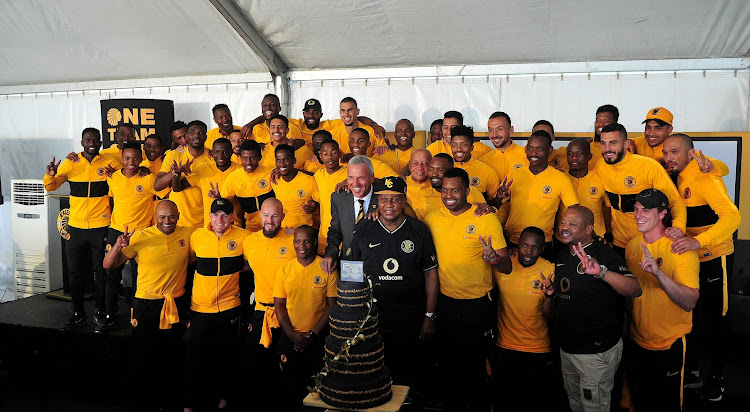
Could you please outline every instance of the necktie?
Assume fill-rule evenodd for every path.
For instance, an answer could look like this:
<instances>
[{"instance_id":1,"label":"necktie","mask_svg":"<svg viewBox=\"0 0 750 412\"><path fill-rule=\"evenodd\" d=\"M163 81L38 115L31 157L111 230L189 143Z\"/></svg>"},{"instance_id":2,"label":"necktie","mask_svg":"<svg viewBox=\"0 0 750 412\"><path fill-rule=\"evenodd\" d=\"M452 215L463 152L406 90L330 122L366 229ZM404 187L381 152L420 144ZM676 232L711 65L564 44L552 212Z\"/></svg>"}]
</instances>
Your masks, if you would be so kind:
<instances>
[{"instance_id":1,"label":"necktie","mask_svg":"<svg viewBox=\"0 0 750 412\"><path fill-rule=\"evenodd\" d=\"M364 216L365 215L364 204L364 199L358 199L359 205L360 208L355 221L355 224L359 222Z\"/></svg>"}]
</instances>

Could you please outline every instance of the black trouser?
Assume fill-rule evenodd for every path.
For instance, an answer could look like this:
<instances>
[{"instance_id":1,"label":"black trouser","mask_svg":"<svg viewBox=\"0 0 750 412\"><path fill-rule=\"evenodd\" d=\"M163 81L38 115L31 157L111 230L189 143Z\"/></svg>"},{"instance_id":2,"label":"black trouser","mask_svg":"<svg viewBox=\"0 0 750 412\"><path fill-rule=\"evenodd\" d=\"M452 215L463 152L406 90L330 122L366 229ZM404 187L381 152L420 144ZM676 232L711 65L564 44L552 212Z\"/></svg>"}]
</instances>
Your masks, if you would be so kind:
<instances>
[{"instance_id":1,"label":"black trouser","mask_svg":"<svg viewBox=\"0 0 750 412\"><path fill-rule=\"evenodd\" d=\"M452 411L461 410L464 404L469 402L473 411L487 411L491 402L487 385L487 356L492 343L492 329L495 325L496 303L487 296L475 299L456 299L440 294L437 311L437 330L440 349L440 365L443 370L445 387L443 392L447 397L448 409Z\"/></svg>"},{"instance_id":2,"label":"black trouser","mask_svg":"<svg viewBox=\"0 0 750 412\"><path fill-rule=\"evenodd\" d=\"M668 350L655 351L643 348L632 341L628 341L626 348L628 362L627 369L632 401L636 410L640 412L654 411L659 412L681 411L682 376L684 361L684 338L678 338Z\"/></svg>"},{"instance_id":3,"label":"black trouser","mask_svg":"<svg viewBox=\"0 0 750 412\"><path fill-rule=\"evenodd\" d=\"M728 337L728 331L727 318L723 316L724 302L724 276L725 266L723 262L724 257L719 257L700 263L700 296L693 312L693 331L687 335L686 367L687 371L700 370L700 358L705 356L708 360L708 374L714 376L722 376L723 368L726 361L726 345ZM733 259L726 256L726 274L731 273L731 263Z\"/></svg>"},{"instance_id":4,"label":"black trouser","mask_svg":"<svg viewBox=\"0 0 750 412\"><path fill-rule=\"evenodd\" d=\"M74 312L84 313L84 276L88 277L93 274L95 289L96 309L103 309L105 304L104 292L105 286L105 272L103 266L103 260L105 248L105 236L107 232L107 227L88 229L82 229L69 226L68 231L70 238L66 243L66 253L68 268L70 289ZM86 261L90 261L92 272L84 273L84 268L88 267Z\"/></svg>"},{"instance_id":5,"label":"black trouser","mask_svg":"<svg viewBox=\"0 0 750 412\"><path fill-rule=\"evenodd\" d=\"M419 339L422 323L425 318L424 313L424 304L415 310L407 310L398 311L394 310L395 304L380 300L378 304L379 314L379 330L384 340L384 350L385 362L389 369L394 384L409 386L416 391L422 390L416 386L424 382L423 373L427 369L424 344Z\"/></svg>"},{"instance_id":6,"label":"black trouser","mask_svg":"<svg viewBox=\"0 0 750 412\"><path fill-rule=\"evenodd\" d=\"M282 332L279 336L278 348L280 352L280 361L279 365L281 369L286 394L281 403L286 406L277 410L293 411L301 409L303 399L308 394L307 386L313 386L314 381L313 377L323 366L324 343L325 337L324 335L317 336L310 345L302 351L294 351L294 344L286 334Z\"/></svg>"},{"instance_id":7,"label":"black trouser","mask_svg":"<svg viewBox=\"0 0 750 412\"><path fill-rule=\"evenodd\" d=\"M236 378L237 366L241 363L238 356L240 321L240 308L236 307L228 310L216 313L203 313L191 311L189 326L187 330L188 341L187 350L190 373L192 383L188 389L190 396L190 406L204 406L215 407L219 399L231 399L235 396L238 382Z\"/></svg>"},{"instance_id":8,"label":"black trouser","mask_svg":"<svg viewBox=\"0 0 750 412\"><path fill-rule=\"evenodd\" d=\"M560 369L556 367L552 353L536 353L524 352L496 347L493 364L493 372L495 389L494 393L496 409L508 404L509 399L527 400L523 409L529 411L555 410L556 390L559 386ZM544 400L538 398L544 396Z\"/></svg>"},{"instance_id":9,"label":"black trouser","mask_svg":"<svg viewBox=\"0 0 750 412\"><path fill-rule=\"evenodd\" d=\"M184 406L184 389L186 381L185 376L185 350L182 338L185 329L184 324L187 317L189 304L184 295L175 299L181 323L173 324L171 329L160 329L159 325L164 299L149 300L138 298L134 300L131 324L131 332L133 348L133 362L138 380L136 395L140 404L155 406ZM156 364L158 371L154 369Z\"/></svg>"}]
</instances>

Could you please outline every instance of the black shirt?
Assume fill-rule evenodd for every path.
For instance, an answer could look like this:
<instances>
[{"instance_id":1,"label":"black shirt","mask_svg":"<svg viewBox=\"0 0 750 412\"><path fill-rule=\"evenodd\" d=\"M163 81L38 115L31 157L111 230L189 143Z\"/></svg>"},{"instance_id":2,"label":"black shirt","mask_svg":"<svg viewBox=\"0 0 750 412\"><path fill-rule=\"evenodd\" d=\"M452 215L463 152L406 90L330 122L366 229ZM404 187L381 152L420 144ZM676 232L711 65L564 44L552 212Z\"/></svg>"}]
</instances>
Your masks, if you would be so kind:
<instances>
[{"instance_id":1,"label":"black shirt","mask_svg":"<svg viewBox=\"0 0 750 412\"><path fill-rule=\"evenodd\" d=\"M608 284L592 275L583 273L581 260L567 248L558 252L556 257L555 278L555 309L553 329L561 347L566 352L576 354L586 354L601 353L613 347L621 339L624 314L624 299ZM609 270L628 276L632 275L626 264L614 250L599 240L583 247L587 254L593 257L602 265L606 266Z\"/></svg>"},{"instance_id":2,"label":"black shirt","mask_svg":"<svg viewBox=\"0 0 750 412\"><path fill-rule=\"evenodd\" d=\"M426 303L425 280L424 272L437 266L436 252L430 232L425 224L410 216L405 216L405 220L392 232L385 228L379 220L362 219L355 227L350 249L345 252L345 259L363 261L364 271L373 282L373 292L379 309L380 327L386 332L413 328L415 323L419 326L424 316Z\"/></svg>"}]
</instances>

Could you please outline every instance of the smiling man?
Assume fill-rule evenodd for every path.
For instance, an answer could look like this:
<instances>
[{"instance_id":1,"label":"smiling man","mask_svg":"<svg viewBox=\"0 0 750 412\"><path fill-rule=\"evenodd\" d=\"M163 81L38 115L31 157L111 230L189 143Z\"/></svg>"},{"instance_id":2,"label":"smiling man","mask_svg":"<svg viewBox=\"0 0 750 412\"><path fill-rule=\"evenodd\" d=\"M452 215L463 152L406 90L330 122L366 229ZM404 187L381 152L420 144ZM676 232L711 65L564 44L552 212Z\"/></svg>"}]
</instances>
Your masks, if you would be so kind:
<instances>
[{"instance_id":1,"label":"smiling man","mask_svg":"<svg viewBox=\"0 0 750 412\"><path fill-rule=\"evenodd\" d=\"M349 152L349 148L347 144L351 132L357 128L364 129L368 133L372 145L366 153L367 156L372 156L375 147L387 146L385 141L376 135L374 128L378 125L367 118L358 116L360 112L356 100L351 97L346 97L341 100L339 113L340 119L330 121L330 131L334 140L338 142L344 154ZM366 124L365 119L371 124Z\"/></svg>"},{"instance_id":2,"label":"smiling man","mask_svg":"<svg viewBox=\"0 0 750 412\"><path fill-rule=\"evenodd\" d=\"M350 154L344 156L348 157L350 156L365 155L369 152L370 144L371 140L370 136L365 129L357 128L350 133L348 142L350 150ZM399 174L384 162L375 158L369 158L373 166L375 179L381 179L387 176L396 176Z\"/></svg>"},{"instance_id":3,"label":"smiling man","mask_svg":"<svg viewBox=\"0 0 750 412\"><path fill-rule=\"evenodd\" d=\"M281 144L275 147L276 168L279 173L279 177L272 185L276 197L283 205L285 216L284 223L286 227L296 228L301 225L313 226L313 213L317 210L320 197L315 179L311 176L300 172L295 166L295 153L292 147L286 144Z\"/></svg>"},{"instance_id":4,"label":"smiling man","mask_svg":"<svg viewBox=\"0 0 750 412\"><path fill-rule=\"evenodd\" d=\"M261 102L261 110L262 114L242 127L241 131L244 138L254 140L260 143L269 143L271 139L270 126L271 119L281 113L281 104L277 95L273 94L266 94ZM302 134L296 125L290 125L288 135L291 140L298 139L302 140Z\"/></svg>"},{"instance_id":5,"label":"smiling man","mask_svg":"<svg viewBox=\"0 0 750 412\"><path fill-rule=\"evenodd\" d=\"M372 157L385 163L395 171L401 173L407 167L413 151L413 141L415 134L413 123L407 119L401 119L396 124L394 130L394 136L396 140L396 148L388 151L381 155L376 155Z\"/></svg>"},{"instance_id":6,"label":"smiling man","mask_svg":"<svg viewBox=\"0 0 750 412\"><path fill-rule=\"evenodd\" d=\"M289 120L284 115L276 115L271 118L269 125L270 137L270 144L265 145L261 154L261 164L272 169L276 167L275 148L282 144L291 145L294 143L287 137L290 130ZM307 146L303 145L295 150L295 163L294 167L301 170L304 166L305 162L313 158L314 154Z\"/></svg>"},{"instance_id":7,"label":"smiling man","mask_svg":"<svg viewBox=\"0 0 750 412\"><path fill-rule=\"evenodd\" d=\"M221 103L216 105L212 108L213 120L216 123L217 127L207 131L207 137L205 143L206 150L211 150L213 146L214 141L219 138L229 138L230 133L234 131L240 131L242 127L233 125L233 118L230 110L226 104Z\"/></svg>"},{"instance_id":8,"label":"smiling man","mask_svg":"<svg viewBox=\"0 0 750 412\"><path fill-rule=\"evenodd\" d=\"M470 185L477 188L484 196L487 201L495 197L499 188L500 182L499 178L494 169L482 162L476 159L472 155L474 148L474 133L473 128L464 126L454 126L452 130L451 150L453 154L454 166L465 170L469 175Z\"/></svg>"},{"instance_id":9,"label":"smiling man","mask_svg":"<svg viewBox=\"0 0 750 412\"><path fill-rule=\"evenodd\" d=\"M495 148L486 154L481 156L479 160L492 167L496 172L501 181L509 174L511 170L522 167L527 162L524 147L516 144L511 140L511 135L514 131L510 116L504 112L495 112L490 117L488 121L488 130L489 138Z\"/></svg>"}]
</instances>

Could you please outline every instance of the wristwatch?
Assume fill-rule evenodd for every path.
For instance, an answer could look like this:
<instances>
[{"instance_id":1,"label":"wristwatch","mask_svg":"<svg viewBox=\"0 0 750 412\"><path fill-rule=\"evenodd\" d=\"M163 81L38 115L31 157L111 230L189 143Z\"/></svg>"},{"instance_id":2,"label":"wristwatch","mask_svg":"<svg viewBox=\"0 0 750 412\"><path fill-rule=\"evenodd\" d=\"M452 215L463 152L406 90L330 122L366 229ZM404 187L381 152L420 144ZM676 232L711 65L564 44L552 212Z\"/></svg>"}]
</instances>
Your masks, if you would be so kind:
<instances>
[{"instance_id":1,"label":"wristwatch","mask_svg":"<svg viewBox=\"0 0 750 412\"><path fill-rule=\"evenodd\" d=\"M603 280L605 276L608 271L608 269L605 265L601 265L600 263L600 271L601 271L600 275L597 276L598 279Z\"/></svg>"},{"instance_id":2,"label":"wristwatch","mask_svg":"<svg viewBox=\"0 0 750 412\"><path fill-rule=\"evenodd\" d=\"M433 312L426 312L425 315L428 319L429 318L434 321L436 317L436 314Z\"/></svg>"}]
</instances>

